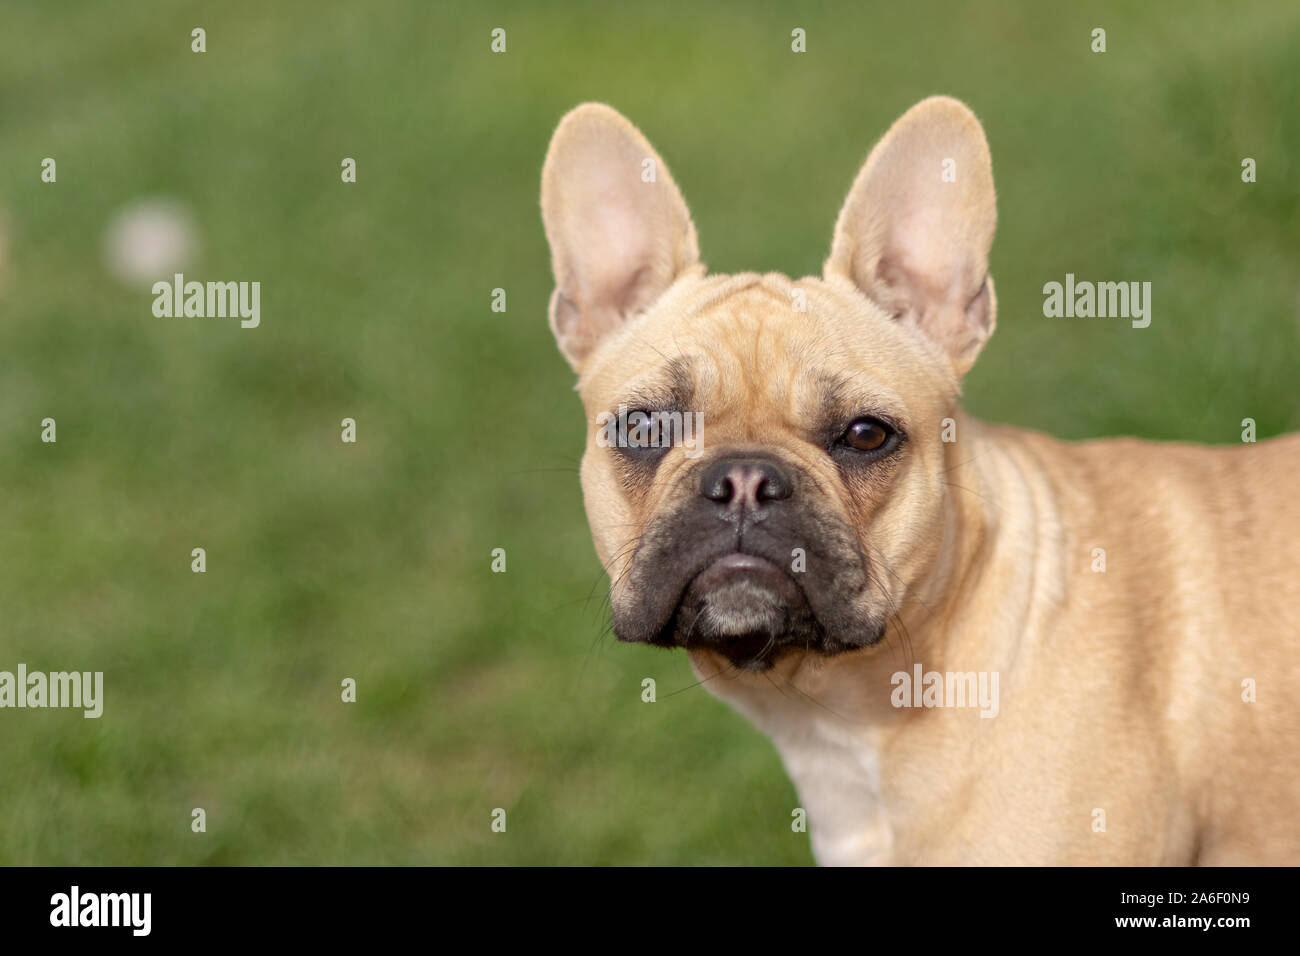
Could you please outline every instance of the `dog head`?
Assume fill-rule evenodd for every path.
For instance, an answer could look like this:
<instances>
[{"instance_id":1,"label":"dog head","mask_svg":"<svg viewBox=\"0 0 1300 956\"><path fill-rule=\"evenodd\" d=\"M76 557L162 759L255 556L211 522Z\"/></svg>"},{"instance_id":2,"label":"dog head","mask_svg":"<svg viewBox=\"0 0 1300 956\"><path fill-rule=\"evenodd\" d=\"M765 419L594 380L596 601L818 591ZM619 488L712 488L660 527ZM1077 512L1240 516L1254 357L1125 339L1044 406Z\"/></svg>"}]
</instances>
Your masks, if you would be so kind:
<instances>
[{"instance_id":1,"label":"dog head","mask_svg":"<svg viewBox=\"0 0 1300 956\"><path fill-rule=\"evenodd\" d=\"M590 429L581 471L585 504L598 554L610 575L613 624L617 638L720 655L738 668L761 669L788 653L837 654L877 644L896 609L922 582L937 558L946 531L944 421L955 412L960 381L994 328L995 296L987 265L996 219L991 163L983 129L968 108L951 98L930 98L904 114L870 153L840 213L822 277L793 280L777 275L706 276L689 211L665 164L634 125L609 107L587 103L566 115L553 136L542 175L542 210L557 286L550 303L550 323L561 350L576 371Z\"/></svg>"}]
</instances>

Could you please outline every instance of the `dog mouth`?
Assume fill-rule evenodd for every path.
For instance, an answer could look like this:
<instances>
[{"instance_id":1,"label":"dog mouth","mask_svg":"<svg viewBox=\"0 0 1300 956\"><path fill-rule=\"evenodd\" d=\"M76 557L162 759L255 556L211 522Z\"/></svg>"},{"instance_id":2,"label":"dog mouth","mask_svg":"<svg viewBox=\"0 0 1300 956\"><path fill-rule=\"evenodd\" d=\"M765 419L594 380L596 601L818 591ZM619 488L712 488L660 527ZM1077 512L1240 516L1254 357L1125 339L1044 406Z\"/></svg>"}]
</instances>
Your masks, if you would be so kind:
<instances>
[{"instance_id":1,"label":"dog mouth","mask_svg":"<svg viewBox=\"0 0 1300 956\"><path fill-rule=\"evenodd\" d=\"M619 641L709 653L742 670L764 671L783 659L805 652L827 658L878 644L885 634L888 602L871 587L866 557L855 534L842 519L811 507L793 511L772 507L743 528L717 520L716 503L702 497L652 523L641 537L611 590L611 624Z\"/></svg>"},{"instance_id":2,"label":"dog mouth","mask_svg":"<svg viewBox=\"0 0 1300 956\"><path fill-rule=\"evenodd\" d=\"M765 557L734 551L715 559L688 581L671 620L665 626L658 642L690 649L706 649L717 652L739 669L760 670L770 667L774 659L787 647L816 644L820 630L803 590L792 575Z\"/></svg>"}]
</instances>

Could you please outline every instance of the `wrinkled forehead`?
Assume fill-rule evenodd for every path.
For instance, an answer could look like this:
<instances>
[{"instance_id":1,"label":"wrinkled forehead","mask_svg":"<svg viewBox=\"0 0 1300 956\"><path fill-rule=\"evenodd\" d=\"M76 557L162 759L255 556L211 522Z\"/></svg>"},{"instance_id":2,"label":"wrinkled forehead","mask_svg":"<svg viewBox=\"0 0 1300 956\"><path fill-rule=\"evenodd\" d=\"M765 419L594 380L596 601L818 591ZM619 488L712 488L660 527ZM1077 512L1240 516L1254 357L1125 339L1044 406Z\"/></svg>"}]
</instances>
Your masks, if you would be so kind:
<instances>
[{"instance_id":1,"label":"wrinkled forehead","mask_svg":"<svg viewBox=\"0 0 1300 956\"><path fill-rule=\"evenodd\" d=\"M760 407L799 420L819 410L874 411L905 415L919 397L934 397L950 383L925 342L858 295L837 289L815 279L792 281L784 276L748 274L711 279L669 295L649 314L631 324L602 348L581 385L584 401L593 409L614 411L616 405L652 410L707 411L716 419L729 413L751 414Z\"/></svg>"}]
</instances>

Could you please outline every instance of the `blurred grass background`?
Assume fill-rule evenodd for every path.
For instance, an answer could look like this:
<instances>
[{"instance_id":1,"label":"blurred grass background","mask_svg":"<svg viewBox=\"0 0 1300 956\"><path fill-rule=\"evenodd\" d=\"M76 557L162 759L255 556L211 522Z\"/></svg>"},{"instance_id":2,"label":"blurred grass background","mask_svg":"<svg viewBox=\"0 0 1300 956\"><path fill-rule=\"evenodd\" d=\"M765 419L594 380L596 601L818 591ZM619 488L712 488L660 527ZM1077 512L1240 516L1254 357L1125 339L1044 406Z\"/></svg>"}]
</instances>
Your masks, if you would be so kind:
<instances>
[{"instance_id":1,"label":"blurred grass background","mask_svg":"<svg viewBox=\"0 0 1300 956\"><path fill-rule=\"evenodd\" d=\"M966 386L974 414L1078 438L1124 433L1166 439L1237 441L1242 417L1257 419L1261 437L1300 427L1296 398L1300 239L1300 7L1293 3L905 4L539 4L229 0L219 4L21 0L0 12L0 200L8 248L0 288L0 669L104 670L105 716L90 721L73 711L0 710L0 862L11 864L462 863L810 863L806 837L789 829L797 798L768 742L694 683L684 658L602 637L604 582L588 538L575 471L585 428L570 376L545 327L550 262L536 207L540 164L555 121L581 100L606 100L636 121L665 157L691 205L711 269L818 273L841 200L872 142L913 102L934 92L960 96L982 117L992 145L1001 214L993 260L1001 325ZM126 201L159 194L192 205L204 251L188 278L262 282L262 327L243 331L235 320L155 319L150 292L120 286L102 268L104 224ZM1152 281L1153 324L1043 318L1041 285L1069 272L1082 279ZM341 418L357 419L358 444L339 442ZM358 183L340 183L342 157L357 158ZM489 573L492 548L508 551L508 573ZM659 702L641 703L641 678L658 680ZM42 418L58 420L58 444L40 442ZM358 680L358 703L340 703L342 678ZM190 572L191 548L207 548L208 572ZM43 157L57 158L57 184L39 181ZM489 52L492 28L507 29L507 53ZM1108 53L1089 51L1094 26L1107 29ZM1258 183L1240 182L1244 156L1258 160ZM207 29L207 53L189 52L193 27ZM807 30L807 54L790 53L792 28ZM207 809L207 833L190 832L192 807ZM494 807L509 811L506 834L489 831ZM507 313L489 310L495 287L507 289Z\"/></svg>"}]
</instances>

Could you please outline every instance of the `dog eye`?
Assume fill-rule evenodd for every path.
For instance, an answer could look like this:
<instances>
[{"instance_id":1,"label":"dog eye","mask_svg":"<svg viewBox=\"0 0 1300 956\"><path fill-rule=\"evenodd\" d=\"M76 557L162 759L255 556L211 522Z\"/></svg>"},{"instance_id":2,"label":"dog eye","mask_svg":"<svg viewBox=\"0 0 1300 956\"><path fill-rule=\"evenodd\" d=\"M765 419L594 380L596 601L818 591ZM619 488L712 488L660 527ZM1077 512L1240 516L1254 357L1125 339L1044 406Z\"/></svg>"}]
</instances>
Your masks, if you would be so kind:
<instances>
[{"instance_id":1,"label":"dog eye","mask_svg":"<svg viewBox=\"0 0 1300 956\"><path fill-rule=\"evenodd\" d=\"M840 444L861 452L872 452L881 450L889 441L894 432L890 427L873 418L865 417L852 422L839 440Z\"/></svg>"},{"instance_id":2,"label":"dog eye","mask_svg":"<svg viewBox=\"0 0 1300 956\"><path fill-rule=\"evenodd\" d=\"M636 411L628 415L628 425L626 435L626 447L637 449L657 448L661 446L662 417L659 413L653 412Z\"/></svg>"}]
</instances>

